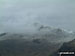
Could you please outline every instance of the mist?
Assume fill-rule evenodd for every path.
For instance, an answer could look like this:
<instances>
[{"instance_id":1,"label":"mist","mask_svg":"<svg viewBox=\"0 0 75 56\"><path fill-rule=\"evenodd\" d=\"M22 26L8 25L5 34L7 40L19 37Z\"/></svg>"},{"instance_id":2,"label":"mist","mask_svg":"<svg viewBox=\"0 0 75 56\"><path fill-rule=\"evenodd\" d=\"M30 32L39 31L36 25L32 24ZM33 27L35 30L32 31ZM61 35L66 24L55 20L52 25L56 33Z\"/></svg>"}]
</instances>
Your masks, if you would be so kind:
<instances>
[{"instance_id":1,"label":"mist","mask_svg":"<svg viewBox=\"0 0 75 56\"><path fill-rule=\"evenodd\" d=\"M73 0L0 0L0 32L29 32L27 31L35 32L36 28L35 30L36 27L32 26L35 24L33 23L38 23L43 25L47 25L51 26L65 29L75 31L75 10L74 12L75 8L75 1Z\"/></svg>"}]
</instances>

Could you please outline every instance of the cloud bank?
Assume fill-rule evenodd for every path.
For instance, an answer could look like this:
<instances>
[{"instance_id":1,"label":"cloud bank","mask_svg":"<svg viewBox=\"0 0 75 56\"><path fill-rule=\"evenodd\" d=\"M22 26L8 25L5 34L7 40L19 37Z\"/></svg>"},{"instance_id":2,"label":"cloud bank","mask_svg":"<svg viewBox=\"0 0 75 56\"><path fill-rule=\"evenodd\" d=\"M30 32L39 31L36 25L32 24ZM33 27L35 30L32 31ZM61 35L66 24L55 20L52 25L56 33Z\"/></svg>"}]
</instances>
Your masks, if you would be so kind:
<instances>
[{"instance_id":1,"label":"cloud bank","mask_svg":"<svg viewBox=\"0 0 75 56\"><path fill-rule=\"evenodd\" d=\"M18 31L22 32L27 30L28 32L28 30L31 31L29 30L33 31L34 29L33 25L34 23L38 23L51 26L56 27L57 27L61 28L75 31L75 10L74 12L75 8L75 1L73 0L0 0L0 13L1 11L0 16L0 31L4 31L9 32L13 31L17 32Z\"/></svg>"}]
</instances>

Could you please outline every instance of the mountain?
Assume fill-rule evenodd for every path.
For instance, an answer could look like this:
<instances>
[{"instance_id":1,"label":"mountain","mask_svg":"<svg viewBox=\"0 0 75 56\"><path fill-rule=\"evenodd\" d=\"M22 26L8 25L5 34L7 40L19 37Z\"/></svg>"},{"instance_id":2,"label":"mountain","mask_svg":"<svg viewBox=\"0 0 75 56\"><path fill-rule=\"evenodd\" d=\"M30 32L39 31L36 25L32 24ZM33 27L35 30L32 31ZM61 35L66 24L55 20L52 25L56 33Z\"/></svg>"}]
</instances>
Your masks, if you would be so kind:
<instances>
[{"instance_id":1,"label":"mountain","mask_svg":"<svg viewBox=\"0 0 75 56\"><path fill-rule=\"evenodd\" d=\"M2 33L1 32L0 37L6 35L8 33Z\"/></svg>"},{"instance_id":2,"label":"mountain","mask_svg":"<svg viewBox=\"0 0 75 56\"><path fill-rule=\"evenodd\" d=\"M74 38L75 34L73 31L64 30L64 29L49 27L50 26L39 25L41 26L37 27L37 29L38 31L34 34L38 36L38 38L43 38L49 40L47 41L56 42L63 42L61 43L66 42L67 42L74 39L75 37Z\"/></svg>"},{"instance_id":3,"label":"mountain","mask_svg":"<svg viewBox=\"0 0 75 56\"><path fill-rule=\"evenodd\" d=\"M54 28L47 26L39 25L41 26L37 27L35 33L25 33L27 32L23 33L9 33L11 32L5 33L5 32L0 34L0 56L49 56L49 55L54 53L57 52L63 43L66 42L70 41L75 38L74 36L75 36L73 32L64 30L59 28Z\"/></svg>"},{"instance_id":4,"label":"mountain","mask_svg":"<svg viewBox=\"0 0 75 56\"><path fill-rule=\"evenodd\" d=\"M59 48L57 52L54 53L50 56L59 56L59 54L57 53L64 52L74 52L75 53L75 38L74 40L64 43L63 44L61 47L62 48ZM74 55L75 55L75 54L74 54Z\"/></svg>"},{"instance_id":5,"label":"mountain","mask_svg":"<svg viewBox=\"0 0 75 56\"><path fill-rule=\"evenodd\" d=\"M45 41L47 40L41 39L34 39L30 41L31 40L23 39L8 39L0 41L0 56L47 56L51 53L55 52L58 48L60 45L61 44L55 44Z\"/></svg>"}]
</instances>

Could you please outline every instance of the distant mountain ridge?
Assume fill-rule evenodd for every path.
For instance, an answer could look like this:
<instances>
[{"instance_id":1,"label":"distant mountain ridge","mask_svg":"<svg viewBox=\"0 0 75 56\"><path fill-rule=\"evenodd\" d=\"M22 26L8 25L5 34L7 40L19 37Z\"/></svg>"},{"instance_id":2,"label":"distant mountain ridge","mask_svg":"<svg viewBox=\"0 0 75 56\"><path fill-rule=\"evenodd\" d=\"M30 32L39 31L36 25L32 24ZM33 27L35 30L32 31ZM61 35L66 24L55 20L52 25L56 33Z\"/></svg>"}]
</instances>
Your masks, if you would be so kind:
<instances>
[{"instance_id":1,"label":"distant mountain ridge","mask_svg":"<svg viewBox=\"0 0 75 56\"><path fill-rule=\"evenodd\" d=\"M9 38L10 37L11 38L15 37L16 39L17 37L22 37L22 38L30 38L31 40L32 38L44 38L44 39L47 39L48 41L50 41L50 42L65 42L65 41L70 41L70 40L73 40L75 37L74 36L75 36L75 33L73 31L67 31L67 30L64 30L59 28L53 28L48 26L44 26L44 25L38 25L38 24L35 24L35 26L33 28L36 28L34 29L35 30L34 33L32 32L27 33L25 32L25 33L10 33L9 31L8 33L2 33L0 34L0 38L2 37L4 39L4 38ZM37 26L35 27L35 26ZM8 36L10 36L8 37ZM16 37L15 36L16 36ZM63 41L64 40L64 41Z\"/></svg>"}]
</instances>

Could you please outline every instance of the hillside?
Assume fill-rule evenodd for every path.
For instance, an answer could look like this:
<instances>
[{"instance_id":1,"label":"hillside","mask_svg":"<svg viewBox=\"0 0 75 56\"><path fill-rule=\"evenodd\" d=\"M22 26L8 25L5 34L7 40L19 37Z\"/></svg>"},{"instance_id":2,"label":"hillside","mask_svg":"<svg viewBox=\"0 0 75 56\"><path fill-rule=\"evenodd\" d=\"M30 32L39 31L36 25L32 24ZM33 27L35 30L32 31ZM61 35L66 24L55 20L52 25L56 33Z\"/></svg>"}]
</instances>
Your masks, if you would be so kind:
<instances>
[{"instance_id":1,"label":"hillside","mask_svg":"<svg viewBox=\"0 0 75 56\"><path fill-rule=\"evenodd\" d=\"M59 54L57 53L62 52L74 52L75 54L75 39L69 42L64 43L61 47L62 48L59 48L57 52L53 53L53 55L51 56L59 56Z\"/></svg>"},{"instance_id":2,"label":"hillside","mask_svg":"<svg viewBox=\"0 0 75 56\"><path fill-rule=\"evenodd\" d=\"M61 46L58 44L53 44L49 42L46 42L48 41L41 39L43 40L39 39L34 39L30 41L25 39L6 39L8 40L4 40L0 41L0 56L47 56L51 53L52 53L58 49L58 46Z\"/></svg>"}]
</instances>

